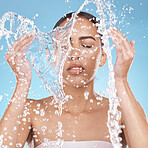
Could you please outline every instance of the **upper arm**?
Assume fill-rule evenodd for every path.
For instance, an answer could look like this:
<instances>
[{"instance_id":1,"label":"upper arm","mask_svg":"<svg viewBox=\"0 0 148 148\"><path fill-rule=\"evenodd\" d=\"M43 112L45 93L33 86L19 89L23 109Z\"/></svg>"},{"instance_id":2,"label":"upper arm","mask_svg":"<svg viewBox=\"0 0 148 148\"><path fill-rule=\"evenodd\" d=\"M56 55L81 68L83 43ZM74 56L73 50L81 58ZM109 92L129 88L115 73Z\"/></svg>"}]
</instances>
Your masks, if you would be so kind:
<instances>
[{"instance_id":1,"label":"upper arm","mask_svg":"<svg viewBox=\"0 0 148 148\"><path fill-rule=\"evenodd\" d=\"M29 99L27 99L24 109L23 114L21 118L20 128L18 133L18 137L17 144L21 146L18 147L23 147L25 143L29 137L31 130L32 127L31 124L32 126L31 121L31 115L32 111L31 107L31 103L33 103L33 100Z\"/></svg>"}]
</instances>

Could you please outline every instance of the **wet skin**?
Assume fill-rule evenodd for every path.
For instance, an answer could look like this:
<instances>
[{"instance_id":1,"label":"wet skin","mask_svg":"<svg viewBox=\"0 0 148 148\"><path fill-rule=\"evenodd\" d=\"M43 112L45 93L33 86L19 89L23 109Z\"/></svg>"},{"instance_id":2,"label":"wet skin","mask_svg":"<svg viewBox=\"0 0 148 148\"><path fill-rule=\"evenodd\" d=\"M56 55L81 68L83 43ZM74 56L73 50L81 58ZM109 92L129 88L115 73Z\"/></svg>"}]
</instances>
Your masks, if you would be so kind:
<instances>
[{"instance_id":1,"label":"wet skin","mask_svg":"<svg viewBox=\"0 0 148 148\"><path fill-rule=\"evenodd\" d=\"M106 123L108 118L107 113L109 104L108 99L103 97L102 101L95 99L100 96L94 92L94 79L96 71L99 66L103 66L106 61L106 55L100 47L101 43L100 38L96 38L95 35L98 34L95 26L91 22L84 18L82 18L78 21L77 21L74 28L79 31L75 33L73 32L70 38L72 49L66 60L64 67L63 73L64 85L64 90L66 94L71 95L74 99L70 100L63 105L63 112L61 117L55 116L55 110L54 105L50 105L52 98L46 98L38 101L32 100L29 106L31 114L31 124L36 146L42 143L44 138L50 139L52 141L56 141L58 137L57 137L55 132L58 128L58 121L61 121L63 125L61 130L64 130L62 139L66 141L72 141L74 140L79 141L83 141L98 140L110 142L109 136L109 132ZM80 64L84 68L83 72L69 73L68 68L73 64ZM44 108L45 114L43 117L36 112ZM85 101L84 92L89 92L88 100ZM126 142L123 134L120 135L123 139L122 143L125 147ZM102 55L101 53L100 64L97 60L101 49ZM47 127L45 133L41 130L43 126ZM89 53L82 54L82 50L87 50ZM67 22L63 22L60 26L64 26ZM40 107L37 108L37 104L40 104ZM91 98L93 101L93 103L90 103ZM85 29L80 26L86 26ZM94 51L95 47L98 50ZM52 133L48 132L52 130Z\"/></svg>"},{"instance_id":2,"label":"wet skin","mask_svg":"<svg viewBox=\"0 0 148 148\"><path fill-rule=\"evenodd\" d=\"M39 100L34 100L28 99L25 103L24 113L19 130L18 139L17 143L22 143L23 145L28 137L28 142L32 135L35 141L35 146L41 144L44 140L44 138L51 139L49 140L54 141L58 139L55 130L59 129L58 128L58 121L61 121L63 125L62 130L64 130L62 139L66 141L84 141L97 140L106 141L110 142L108 129L106 123L108 118L107 113L109 105L108 99L103 97L103 100L97 100L97 97L101 97L94 91L94 79L97 69L105 64L107 56L100 47L101 46L101 42L100 38L96 37L97 33L97 28L93 24L93 23L84 18L79 18L74 26L74 30L78 30L76 32L72 32L72 34L70 37L70 43L72 49L69 54L64 65L63 74L64 83L63 84L66 95L70 95L75 99L71 99L63 105L63 112L61 117L58 117L55 113L56 108L51 104L50 104L53 98L51 97L46 98ZM30 85L32 77L30 64L27 58L23 55L16 55L17 52L21 53L25 53L27 47L31 45L34 37L25 35L20 39L18 39L11 49L15 48L15 53L11 53L6 56L6 59L16 75L17 82L19 82L19 88L22 89L17 95L17 97L21 91L22 95L24 91L29 90ZM116 38L112 38L117 50L117 58L116 63L114 68L115 74L115 78L119 80L126 79L127 73L131 64L132 60L134 56L134 42L129 43L127 40L123 40L124 37L118 30L110 29L109 33L112 37L116 32ZM82 69L68 69L74 64L84 67ZM126 143L124 132L120 136L123 138L122 143L125 147ZM120 47L124 48L126 47L127 52L123 49L124 57L121 53ZM84 93L89 91L88 100L86 100L84 94ZM61 25L62 27L68 22L64 21ZM121 119L119 124L123 124L123 119ZM43 126L46 126L45 132L43 132ZM13 64L13 59L10 57L14 57L15 66ZM22 99L22 110L23 108L23 97ZM62 48L66 51L66 46ZM23 61L24 63L18 63ZM19 67L19 70L15 67ZM27 135L30 133L29 137ZM85 51L85 54L82 53ZM42 110L44 113L42 114Z\"/></svg>"},{"instance_id":3,"label":"wet skin","mask_svg":"<svg viewBox=\"0 0 148 148\"><path fill-rule=\"evenodd\" d=\"M64 90L66 94L70 94L74 99L70 100L63 105L63 115L60 117L55 114L56 107L51 103L53 98L51 97L45 98L38 100L27 99L27 97L31 83L32 77L31 66L28 59L26 58L25 53L28 47L33 43L34 36L24 35L17 40L15 42L9 50L5 58L12 69L16 77L16 87L5 112L0 122L0 135L4 136L3 144L11 147L15 147L13 144L19 143L23 145L33 137L35 141L35 147L44 141L44 137L50 140L58 140L55 129L56 131L58 128L57 124L60 120L63 124L62 130L64 130L62 138L66 141L74 141L72 140L80 141L101 140L110 142L108 129L106 124L107 120L107 114L109 103L107 98L97 99L99 96L94 90L94 78L97 69L106 63L106 55L100 47L100 39L94 35L98 35L96 27L91 22L84 18L78 18L78 19L74 27L75 32L69 37L72 49L69 54L64 65L63 76ZM122 118L118 124L125 124L124 132L120 135L123 139L122 142L124 148L127 142L128 146L136 148L143 147L147 147L148 143L146 138L148 137L148 126L146 116L143 109L136 100L129 86L127 79L127 75L135 55L134 41L129 42L125 36L118 30L114 28L109 28L108 33L112 40L116 48L116 52L117 56L115 66L114 64L115 84L117 91L117 95L121 100L121 107L118 108L122 113ZM89 94L87 101L84 96L84 95L85 93ZM61 25L62 27L68 22L64 21ZM64 45L62 50L66 50L67 46Z\"/></svg>"}]
</instances>

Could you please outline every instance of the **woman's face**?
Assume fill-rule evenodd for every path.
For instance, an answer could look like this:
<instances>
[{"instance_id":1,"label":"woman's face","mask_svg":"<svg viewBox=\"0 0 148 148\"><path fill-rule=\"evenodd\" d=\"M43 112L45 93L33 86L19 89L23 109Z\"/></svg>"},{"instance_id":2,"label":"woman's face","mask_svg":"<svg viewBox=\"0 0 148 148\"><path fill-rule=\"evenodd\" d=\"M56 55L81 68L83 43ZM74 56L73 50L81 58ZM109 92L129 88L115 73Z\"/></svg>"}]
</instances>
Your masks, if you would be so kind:
<instances>
[{"instance_id":1,"label":"woman's face","mask_svg":"<svg viewBox=\"0 0 148 148\"><path fill-rule=\"evenodd\" d=\"M97 29L95 25L90 21L87 19L82 17L78 17L74 26L71 36L67 35L70 39L70 43L71 47L67 46L68 42L68 40L63 41L62 50L68 50L65 48L71 48L70 52L66 59L63 70L63 82L69 85L71 85L75 87L81 87L85 85L94 79L96 73L99 65L102 54L101 44L101 40L98 33L97 34ZM63 27L70 21L65 21L59 26Z\"/></svg>"}]
</instances>

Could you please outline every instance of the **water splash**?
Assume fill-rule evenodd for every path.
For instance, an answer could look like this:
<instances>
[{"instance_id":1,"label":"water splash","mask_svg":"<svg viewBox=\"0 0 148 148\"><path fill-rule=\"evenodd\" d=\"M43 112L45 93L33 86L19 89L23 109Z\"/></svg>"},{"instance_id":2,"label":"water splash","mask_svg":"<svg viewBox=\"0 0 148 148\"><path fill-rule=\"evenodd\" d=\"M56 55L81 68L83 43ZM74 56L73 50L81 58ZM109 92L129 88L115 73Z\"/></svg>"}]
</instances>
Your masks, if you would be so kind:
<instances>
[{"instance_id":1,"label":"water splash","mask_svg":"<svg viewBox=\"0 0 148 148\"><path fill-rule=\"evenodd\" d=\"M109 47L108 35L106 28L110 26L111 27L115 27L117 22L117 18L112 10L113 5L111 1L103 0L85 0L79 10L72 16L72 21L63 28L60 27L48 33L44 33L39 31L39 29L35 26L33 22L28 19L13 12L9 12L4 15L0 21L0 40L4 35L9 49L11 47L15 40L21 36L26 33L37 36L33 44L29 47L26 54L30 55L31 60L34 68L41 79L45 85L46 89L49 91L51 91L54 96L55 100L54 99L54 104L59 103L59 111L56 113L61 116L62 112L62 104L68 100L70 96L66 97L63 91L62 81L63 83L62 76L63 68L65 60L71 49L69 49L64 55L61 51L60 41L64 39L69 30L71 35L76 19L77 14L87 5L91 3L95 4L97 9L96 13L98 14L100 22L97 26L98 28L98 33L103 34L102 41L104 44L103 50L107 53L108 60L109 74L109 81L108 83L109 87L107 91L109 95L109 102L108 121L107 125L109 129L111 142L112 142L113 146L118 148L121 147L121 138L118 136L121 131L122 126L119 126L119 121L121 118L121 112L116 109L120 104L120 98L116 97L116 92L114 76L112 61L111 51L113 47ZM59 56L57 61L57 58L54 50L55 44L58 45L58 54ZM60 130L62 130L62 122L59 122ZM70 42L68 36L67 40L70 48ZM10 24L7 26L6 21ZM1 50L3 50L3 46L1 46ZM60 138L61 136L61 131L57 131L60 132ZM132 10L130 8L130 13ZM66 99L64 100L60 98Z\"/></svg>"},{"instance_id":2,"label":"water splash","mask_svg":"<svg viewBox=\"0 0 148 148\"><path fill-rule=\"evenodd\" d=\"M39 30L34 24L34 22L25 17L16 14L16 13L12 12L9 12L5 13L0 21L0 40L4 35L8 46L8 50L11 47L15 40L16 40L24 34L28 34L36 36L36 38L33 43L28 49L26 53L29 57L37 74L43 82L47 90L52 92L52 93L55 97L59 99L64 98L64 93L62 89L62 74L63 64L65 60L65 58L68 53L63 53L62 54L60 45L59 45L57 53L55 53L55 50L53 49L55 45L60 43L60 41L64 39L64 37L71 25L71 23L68 24L63 28L60 27L48 33L44 33L39 31ZM56 54L58 54L58 59L57 61L57 56Z\"/></svg>"},{"instance_id":3,"label":"water splash","mask_svg":"<svg viewBox=\"0 0 148 148\"><path fill-rule=\"evenodd\" d=\"M115 27L117 22L117 19L114 12L111 9L112 6L114 6L110 1L96 0L85 0L85 1L77 12L76 14L78 14L84 7L90 3L94 3L95 4L97 8L96 12L98 15L100 19L100 23L96 25L98 28L98 33L103 34L103 36L101 37L103 44L104 42L103 50L107 53L108 61L109 75L109 79L108 83L109 87L107 90L107 92L109 96L109 103L108 118L107 127L108 125L110 135L110 139L112 143L115 148L119 148L123 145L120 143L122 139L121 137L118 137L121 132L121 128L124 128L118 124L121 118L121 113L122 112L118 111L117 107L120 106L120 97L119 99L116 95L116 92L115 83L113 66L112 61L111 48L112 50L113 46L111 47L109 46L109 42L108 38L109 38L106 28L109 27Z\"/></svg>"}]
</instances>

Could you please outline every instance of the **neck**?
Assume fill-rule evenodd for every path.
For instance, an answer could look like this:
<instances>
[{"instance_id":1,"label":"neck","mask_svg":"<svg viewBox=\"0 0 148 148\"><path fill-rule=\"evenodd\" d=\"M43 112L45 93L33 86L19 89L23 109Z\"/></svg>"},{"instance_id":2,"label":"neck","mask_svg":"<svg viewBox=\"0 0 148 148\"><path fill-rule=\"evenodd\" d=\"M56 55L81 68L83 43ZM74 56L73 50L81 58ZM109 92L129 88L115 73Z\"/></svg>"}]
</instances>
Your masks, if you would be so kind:
<instances>
[{"instance_id":1,"label":"neck","mask_svg":"<svg viewBox=\"0 0 148 148\"><path fill-rule=\"evenodd\" d=\"M96 95L95 91L94 90L94 80L90 82L86 85L81 87L76 88L76 87L65 84L64 91L66 95L71 95L72 97L72 99L70 99L66 102L64 103L63 107L63 109L64 107L63 112L66 112L74 115L84 112L90 112L92 108L93 104L92 106L93 103L89 102L92 100L95 101Z\"/></svg>"}]
</instances>

